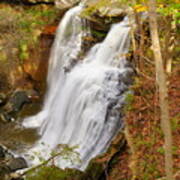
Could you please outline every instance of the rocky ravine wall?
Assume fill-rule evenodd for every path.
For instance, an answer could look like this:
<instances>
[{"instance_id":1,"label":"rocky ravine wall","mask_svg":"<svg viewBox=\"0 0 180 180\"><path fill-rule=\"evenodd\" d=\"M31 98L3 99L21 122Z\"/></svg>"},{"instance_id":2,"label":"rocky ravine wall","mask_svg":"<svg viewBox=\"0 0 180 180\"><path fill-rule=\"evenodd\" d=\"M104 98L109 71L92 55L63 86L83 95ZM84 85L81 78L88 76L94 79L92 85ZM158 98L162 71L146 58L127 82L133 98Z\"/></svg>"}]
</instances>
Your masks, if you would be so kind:
<instances>
[{"instance_id":1,"label":"rocky ravine wall","mask_svg":"<svg viewBox=\"0 0 180 180\"><path fill-rule=\"evenodd\" d=\"M28 92L27 96L34 97L34 91L40 91L35 93L37 95L39 92L41 96L45 87L47 69L50 50L53 41L57 26L65 11L70 7L76 4L79 1L75 0L64 1L59 0L55 1L57 6L41 5L25 7L21 4L17 5L0 4L0 18L2 19L0 22L0 64L2 68L0 71L0 101L3 101L0 104L4 105L9 98L5 97L14 96L14 92L21 91ZM84 18L88 20L91 28L92 35L84 39L83 51L85 52L90 47L97 42L102 40L106 35L112 23L120 21L124 17L125 13L124 11L113 3L103 8L98 3L98 9L96 6L96 1L87 1L87 7L82 14L83 19ZM18 2L24 2L19 0ZM45 0L40 2L46 2Z\"/></svg>"}]
</instances>

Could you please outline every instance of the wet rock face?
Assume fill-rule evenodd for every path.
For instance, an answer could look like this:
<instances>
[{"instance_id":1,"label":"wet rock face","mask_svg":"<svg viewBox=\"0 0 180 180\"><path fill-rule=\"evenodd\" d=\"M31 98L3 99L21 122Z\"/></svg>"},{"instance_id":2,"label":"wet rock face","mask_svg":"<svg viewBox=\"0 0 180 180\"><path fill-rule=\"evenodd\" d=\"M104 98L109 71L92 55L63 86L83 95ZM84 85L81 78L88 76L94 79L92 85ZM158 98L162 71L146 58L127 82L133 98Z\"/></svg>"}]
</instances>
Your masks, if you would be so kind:
<instances>
[{"instance_id":1,"label":"wet rock face","mask_svg":"<svg viewBox=\"0 0 180 180\"><path fill-rule=\"evenodd\" d=\"M5 158L5 154L4 150L0 145L0 159Z\"/></svg>"},{"instance_id":2,"label":"wet rock face","mask_svg":"<svg viewBox=\"0 0 180 180\"><path fill-rule=\"evenodd\" d=\"M9 161L7 165L10 170L10 172L12 172L22 169L27 168L27 164L25 160L23 159L25 158L19 157L18 158L14 158Z\"/></svg>"},{"instance_id":3,"label":"wet rock face","mask_svg":"<svg viewBox=\"0 0 180 180\"><path fill-rule=\"evenodd\" d=\"M2 109L0 113L0 120L4 122L8 122L13 121L16 119L18 114L22 109L25 104L30 103L35 100L39 98L39 93L34 90L26 90L28 91L22 90L18 90L14 92L7 101L7 102L2 108Z\"/></svg>"},{"instance_id":4,"label":"wet rock face","mask_svg":"<svg viewBox=\"0 0 180 180\"><path fill-rule=\"evenodd\" d=\"M54 1L56 0L0 0L3 2L12 4L16 4L29 5L44 4L54 4Z\"/></svg>"},{"instance_id":5,"label":"wet rock face","mask_svg":"<svg viewBox=\"0 0 180 180\"><path fill-rule=\"evenodd\" d=\"M123 3L119 3L121 2L118 0L110 0L106 3L104 3L98 0L86 0L85 3L86 6L88 7L92 7L94 6L95 8L97 4L98 6L99 7L95 10L98 11L99 15L99 16L104 17L109 17L113 18L114 17L118 17L122 16L125 12L124 10ZM82 1L84 0L80 0Z\"/></svg>"},{"instance_id":6,"label":"wet rock face","mask_svg":"<svg viewBox=\"0 0 180 180\"><path fill-rule=\"evenodd\" d=\"M5 104L6 100L6 95L4 93L0 93L0 106L3 106Z\"/></svg>"},{"instance_id":7,"label":"wet rock face","mask_svg":"<svg viewBox=\"0 0 180 180\"><path fill-rule=\"evenodd\" d=\"M10 87L9 82L7 75L3 72L1 72L2 70L0 72L0 92L4 92L9 90L9 85ZM0 96L0 99L4 97Z\"/></svg>"},{"instance_id":8,"label":"wet rock face","mask_svg":"<svg viewBox=\"0 0 180 180\"><path fill-rule=\"evenodd\" d=\"M39 42L40 40L39 46L39 50L35 49L33 50L30 58L24 62L24 70L29 76L33 82L32 83L36 85L37 83L41 83L46 81L46 77L48 68L48 64L49 56L52 44L53 44L55 33L55 28L57 27L54 27L52 31L50 27L48 32L48 30L43 31L40 37ZM50 34L51 33L53 34Z\"/></svg>"},{"instance_id":9,"label":"wet rock face","mask_svg":"<svg viewBox=\"0 0 180 180\"><path fill-rule=\"evenodd\" d=\"M16 158L9 152L8 151L6 148L0 145L0 179L3 180L11 180L16 179L16 180L19 178L12 178L10 174L18 170L22 169L27 168L27 164L25 160L23 159L25 158L20 157L16 157Z\"/></svg>"},{"instance_id":10,"label":"wet rock face","mask_svg":"<svg viewBox=\"0 0 180 180\"><path fill-rule=\"evenodd\" d=\"M9 104L7 105L10 109L7 111L14 112L18 112L21 108L22 110L22 108L25 103L29 103L30 101L26 92L24 91L19 91L15 92L12 96L9 101Z\"/></svg>"},{"instance_id":11,"label":"wet rock face","mask_svg":"<svg viewBox=\"0 0 180 180\"><path fill-rule=\"evenodd\" d=\"M63 9L70 8L79 3L81 0L55 0L55 2L56 6L60 9Z\"/></svg>"},{"instance_id":12,"label":"wet rock face","mask_svg":"<svg viewBox=\"0 0 180 180\"><path fill-rule=\"evenodd\" d=\"M93 0L88 0L86 1L85 2L85 7L81 14L81 16L87 20L90 27L93 38L95 38L99 40L97 41L101 41L104 39L112 24L117 23L123 20L126 15L125 9L120 2L121 1L115 0L110 0L105 3L103 1Z\"/></svg>"}]
</instances>

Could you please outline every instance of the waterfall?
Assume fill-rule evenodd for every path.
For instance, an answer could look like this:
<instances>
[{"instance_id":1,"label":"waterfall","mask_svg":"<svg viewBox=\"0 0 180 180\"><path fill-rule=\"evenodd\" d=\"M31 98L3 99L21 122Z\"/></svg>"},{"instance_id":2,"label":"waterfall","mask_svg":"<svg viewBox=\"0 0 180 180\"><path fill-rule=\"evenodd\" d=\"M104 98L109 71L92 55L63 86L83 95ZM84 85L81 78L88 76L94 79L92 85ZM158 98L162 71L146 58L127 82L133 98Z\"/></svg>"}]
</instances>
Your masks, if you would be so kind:
<instances>
[{"instance_id":1,"label":"waterfall","mask_svg":"<svg viewBox=\"0 0 180 180\"><path fill-rule=\"evenodd\" d=\"M48 158L53 150L60 144L67 144L70 146L77 146L76 150L79 154L81 161L74 164L58 157L54 162L57 166L63 167L74 167L83 170L87 167L89 161L94 157L106 151L112 139L121 129L123 125L121 110L123 106L128 88L129 83L129 79L132 74L132 69L129 67L125 57L128 52L129 46L129 34L130 28L128 25L128 19L126 18L121 22L112 26L104 41L92 47L83 60L78 61L78 57L81 50L83 37L87 36L89 32L86 24L79 16L83 7L80 5L73 8L66 13L59 26L54 44L52 50L49 64L48 81L48 87L43 108L40 113L32 117L26 118L22 124L26 127L34 127L39 129L40 139L26 154L26 158L36 152L42 153L42 156ZM39 162L36 158L29 163L35 164Z\"/></svg>"}]
</instances>

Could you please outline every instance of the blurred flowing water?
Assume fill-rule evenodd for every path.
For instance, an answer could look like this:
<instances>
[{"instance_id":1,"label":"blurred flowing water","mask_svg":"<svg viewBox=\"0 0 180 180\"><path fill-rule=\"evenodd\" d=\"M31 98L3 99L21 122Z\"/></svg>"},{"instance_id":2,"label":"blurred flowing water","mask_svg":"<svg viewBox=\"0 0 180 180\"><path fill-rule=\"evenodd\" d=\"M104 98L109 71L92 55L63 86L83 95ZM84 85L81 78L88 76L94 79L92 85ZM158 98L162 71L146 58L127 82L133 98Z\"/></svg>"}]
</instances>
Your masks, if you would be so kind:
<instances>
[{"instance_id":1,"label":"blurred flowing water","mask_svg":"<svg viewBox=\"0 0 180 180\"><path fill-rule=\"evenodd\" d=\"M24 153L24 156L28 161L31 166L40 162L37 156L31 160L31 156L38 153L41 156L47 159L51 156L51 152L60 144L66 144L70 146L77 146L76 150L79 154L81 162L73 162L59 158L55 158L54 163L61 168L68 167L72 167L84 170L87 166L89 161L94 157L106 151L112 139L123 127L122 115L121 111L125 102L126 94L133 71L126 61L126 54L128 53L130 41L129 36L130 28L128 24L128 19L125 17L123 21L112 26L104 41L92 47L82 61L78 60L82 47L83 43L82 39L90 33L87 23L78 16L84 7L80 5L69 10L65 15L59 26L54 44L52 50L49 64L48 79L48 87L43 108L39 114L25 119L22 125L28 128L37 128L40 138L31 149Z\"/></svg>"}]
</instances>

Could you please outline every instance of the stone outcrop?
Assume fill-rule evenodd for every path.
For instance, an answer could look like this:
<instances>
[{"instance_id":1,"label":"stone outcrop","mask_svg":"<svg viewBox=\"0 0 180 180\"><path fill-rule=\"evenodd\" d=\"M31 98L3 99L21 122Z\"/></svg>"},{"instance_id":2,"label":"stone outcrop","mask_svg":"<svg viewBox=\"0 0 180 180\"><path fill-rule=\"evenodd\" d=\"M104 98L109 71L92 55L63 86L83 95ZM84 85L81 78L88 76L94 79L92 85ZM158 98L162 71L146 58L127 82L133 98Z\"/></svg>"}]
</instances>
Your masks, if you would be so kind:
<instances>
[{"instance_id":1,"label":"stone outcrop","mask_svg":"<svg viewBox=\"0 0 180 180\"><path fill-rule=\"evenodd\" d=\"M25 160L21 157L14 157L5 147L0 145L0 179L3 180L11 180L14 178L11 178L11 173L12 173L18 170L22 169L27 168L27 164Z\"/></svg>"},{"instance_id":2,"label":"stone outcrop","mask_svg":"<svg viewBox=\"0 0 180 180\"><path fill-rule=\"evenodd\" d=\"M33 5L44 4L49 5L47 4L52 5L53 5L55 0L1 0L1 3L18 4L16 5Z\"/></svg>"},{"instance_id":3,"label":"stone outcrop","mask_svg":"<svg viewBox=\"0 0 180 180\"><path fill-rule=\"evenodd\" d=\"M34 100L38 99L39 98L39 94L34 90L30 90L30 89L28 90L17 90L11 94L9 98L8 99L6 105L4 102L4 106L1 108L0 115L0 120L3 122L7 122L14 121L17 117L19 113L22 109L24 105L30 103Z\"/></svg>"},{"instance_id":4,"label":"stone outcrop","mask_svg":"<svg viewBox=\"0 0 180 180\"><path fill-rule=\"evenodd\" d=\"M119 1L115 0L111 0L104 3L102 1L94 0L89 0L85 1L85 7L81 14L82 17L88 20L92 31L92 34L102 40L106 35L106 34L109 30L111 25L114 23L120 22L125 17L126 13L122 5Z\"/></svg>"},{"instance_id":5,"label":"stone outcrop","mask_svg":"<svg viewBox=\"0 0 180 180\"><path fill-rule=\"evenodd\" d=\"M72 7L80 2L80 0L55 0L56 7L58 7L60 9L67 9Z\"/></svg>"},{"instance_id":6,"label":"stone outcrop","mask_svg":"<svg viewBox=\"0 0 180 180\"><path fill-rule=\"evenodd\" d=\"M103 1L95 0L89 0L85 1L86 8L87 7L91 7L95 9L99 14L99 16L104 17L118 17L125 13L125 9L126 7L118 0L110 0L105 3L101 2Z\"/></svg>"},{"instance_id":7,"label":"stone outcrop","mask_svg":"<svg viewBox=\"0 0 180 180\"><path fill-rule=\"evenodd\" d=\"M6 95L4 93L0 93L0 107L4 105L6 101Z\"/></svg>"},{"instance_id":8,"label":"stone outcrop","mask_svg":"<svg viewBox=\"0 0 180 180\"><path fill-rule=\"evenodd\" d=\"M27 164L25 160L26 159L24 159L21 157L16 157L18 158L13 158L7 163L8 169L9 167L10 172L14 172L21 169L27 168Z\"/></svg>"}]
</instances>

